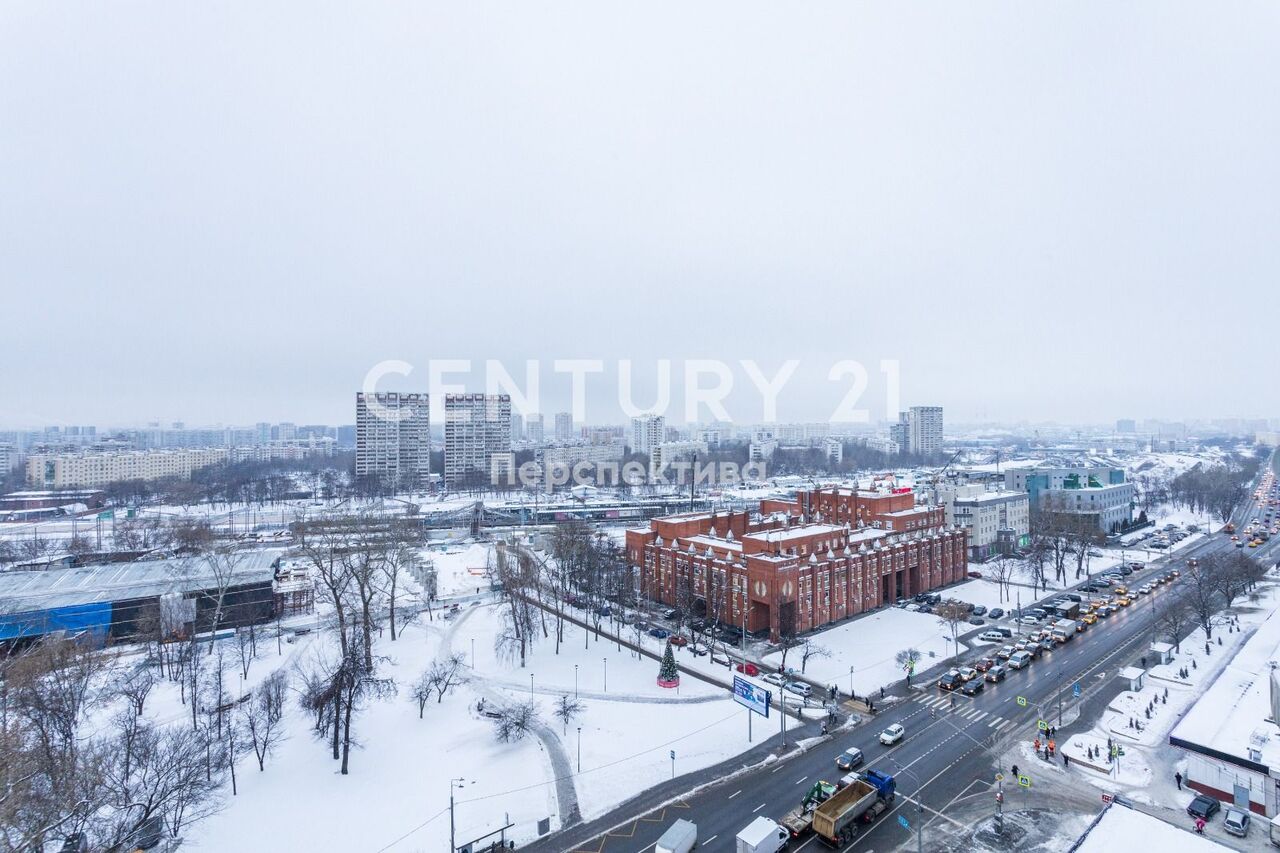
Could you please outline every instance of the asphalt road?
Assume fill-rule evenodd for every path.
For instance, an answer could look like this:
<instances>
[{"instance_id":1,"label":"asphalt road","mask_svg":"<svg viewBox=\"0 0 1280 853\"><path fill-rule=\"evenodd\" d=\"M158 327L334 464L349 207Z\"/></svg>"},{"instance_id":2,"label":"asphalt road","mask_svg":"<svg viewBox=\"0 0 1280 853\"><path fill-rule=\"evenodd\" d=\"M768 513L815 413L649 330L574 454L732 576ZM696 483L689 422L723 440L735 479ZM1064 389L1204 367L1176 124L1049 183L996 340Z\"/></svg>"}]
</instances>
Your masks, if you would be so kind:
<instances>
[{"instance_id":1,"label":"asphalt road","mask_svg":"<svg viewBox=\"0 0 1280 853\"><path fill-rule=\"evenodd\" d=\"M865 766L896 775L899 795L893 809L841 850L915 849L917 821L924 821L923 849L931 849L929 832L938 821L951 821L957 803L986 801L994 814L995 774L1005 772L1006 806L1018 809L1020 792L999 761L1017 741L1034 737L1039 719L1057 726L1060 716L1069 722L1075 705L1089 706L1120 689L1115 677L1119 669L1139 659L1153 639L1155 601L1170 596L1176 583L1163 585L1054 650L972 698L938 691L932 680L882 710L875 718L803 753L710 786L672 806L638 813L627 805L612 813L606 823L622 823L613 831L566 848L577 853L641 853L649 851L665 829L679 816L696 822L702 851L733 851L737 832L759 815L780 819L816 780L836 781L842 774L834 765L835 756L852 745L864 750ZM1224 534L1215 534L1128 578L1131 590L1150 576L1193 558L1233 547ZM889 748L878 743L878 732L895 722L906 728L906 738ZM1249 550L1252 557L1274 563L1280 543L1279 536L1262 548ZM1019 768L1036 791L1040 771L1034 761L1023 761ZM790 850L826 849L824 843L813 836L794 843ZM1250 491L1248 504L1237 513L1237 520L1258 515ZM554 837L534 847L554 850ZM899 823L900 816L910 824L910 831Z\"/></svg>"}]
</instances>

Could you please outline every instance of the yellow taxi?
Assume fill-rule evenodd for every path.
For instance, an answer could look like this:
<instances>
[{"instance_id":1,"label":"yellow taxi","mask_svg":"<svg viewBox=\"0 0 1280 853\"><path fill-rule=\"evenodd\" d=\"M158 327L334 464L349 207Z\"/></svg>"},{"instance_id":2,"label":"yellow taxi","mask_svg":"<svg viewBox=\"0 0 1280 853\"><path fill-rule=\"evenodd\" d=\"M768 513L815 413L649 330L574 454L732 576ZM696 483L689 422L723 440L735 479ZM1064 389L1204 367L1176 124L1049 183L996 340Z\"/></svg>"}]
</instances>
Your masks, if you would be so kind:
<instances>
[{"instance_id":1,"label":"yellow taxi","mask_svg":"<svg viewBox=\"0 0 1280 853\"><path fill-rule=\"evenodd\" d=\"M1117 585L1111 588L1113 592L1120 596L1127 596L1129 591L1127 587L1123 585Z\"/></svg>"},{"instance_id":2,"label":"yellow taxi","mask_svg":"<svg viewBox=\"0 0 1280 853\"><path fill-rule=\"evenodd\" d=\"M1132 600L1126 595L1120 595L1116 600L1116 604L1126 607L1130 605Z\"/></svg>"},{"instance_id":3,"label":"yellow taxi","mask_svg":"<svg viewBox=\"0 0 1280 853\"><path fill-rule=\"evenodd\" d=\"M1088 625L1092 625L1098 622L1098 616L1091 609L1083 614L1081 617L1081 621Z\"/></svg>"}]
</instances>

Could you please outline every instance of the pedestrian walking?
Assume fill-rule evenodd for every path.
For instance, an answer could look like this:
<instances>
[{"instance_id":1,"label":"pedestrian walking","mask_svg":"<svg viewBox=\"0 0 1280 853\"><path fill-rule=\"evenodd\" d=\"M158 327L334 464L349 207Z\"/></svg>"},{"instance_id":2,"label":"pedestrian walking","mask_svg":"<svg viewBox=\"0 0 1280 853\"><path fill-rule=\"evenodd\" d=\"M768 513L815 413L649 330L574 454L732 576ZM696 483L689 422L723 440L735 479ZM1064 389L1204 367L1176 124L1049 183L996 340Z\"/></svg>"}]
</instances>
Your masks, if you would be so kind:
<instances>
[{"instance_id":1,"label":"pedestrian walking","mask_svg":"<svg viewBox=\"0 0 1280 853\"><path fill-rule=\"evenodd\" d=\"M885 696L885 690L883 686L880 689L880 695L883 700Z\"/></svg>"},{"instance_id":2,"label":"pedestrian walking","mask_svg":"<svg viewBox=\"0 0 1280 853\"><path fill-rule=\"evenodd\" d=\"M1019 776L1018 765L1014 764L1011 769L1012 774L1015 779Z\"/></svg>"},{"instance_id":3,"label":"pedestrian walking","mask_svg":"<svg viewBox=\"0 0 1280 853\"><path fill-rule=\"evenodd\" d=\"M1056 742L1051 739L1048 743L1048 751L1050 756L1053 756L1055 754L1056 746Z\"/></svg>"},{"instance_id":4,"label":"pedestrian walking","mask_svg":"<svg viewBox=\"0 0 1280 853\"><path fill-rule=\"evenodd\" d=\"M1041 749L1041 742L1038 737L1033 741L1033 745L1035 752L1039 753Z\"/></svg>"},{"instance_id":5,"label":"pedestrian walking","mask_svg":"<svg viewBox=\"0 0 1280 853\"><path fill-rule=\"evenodd\" d=\"M1199 834L1203 834L1206 821L1202 817L1198 817L1195 822L1195 831Z\"/></svg>"},{"instance_id":6,"label":"pedestrian walking","mask_svg":"<svg viewBox=\"0 0 1280 853\"><path fill-rule=\"evenodd\" d=\"M1064 767L1069 767L1069 756L1065 753L1062 754L1063 759Z\"/></svg>"},{"instance_id":7,"label":"pedestrian walking","mask_svg":"<svg viewBox=\"0 0 1280 853\"><path fill-rule=\"evenodd\" d=\"M1181 791L1182 787L1183 778L1181 772L1175 772L1175 780L1178 790Z\"/></svg>"}]
</instances>

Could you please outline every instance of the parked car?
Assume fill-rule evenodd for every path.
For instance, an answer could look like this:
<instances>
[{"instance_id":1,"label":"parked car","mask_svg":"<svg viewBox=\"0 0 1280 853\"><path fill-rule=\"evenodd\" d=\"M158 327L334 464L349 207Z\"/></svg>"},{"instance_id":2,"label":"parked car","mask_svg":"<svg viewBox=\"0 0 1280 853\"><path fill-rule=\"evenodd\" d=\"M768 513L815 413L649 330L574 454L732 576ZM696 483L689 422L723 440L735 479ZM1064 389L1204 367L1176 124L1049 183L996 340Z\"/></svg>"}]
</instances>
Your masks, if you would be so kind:
<instances>
[{"instance_id":1,"label":"parked car","mask_svg":"<svg viewBox=\"0 0 1280 853\"><path fill-rule=\"evenodd\" d=\"M992 630L988 630L979 635L979 639L990 642L1003 642L1004 636L997 631Z\"/></svg>"},{"instance_id":2,"label":"parked car","mask_svg":"<svg viewBox=\"0 0 1280 853\"><path fill-rule=\"evenodd\" d=\"M881 744L888 746L894 745L902 740L905 735L905 728L900 724L895 723L889 726L879 734L879 740Z\"/></svg>"},{"instance_id":3,"label":"parked car","mask_svg":"<svg viewBox=\"0 0 1280 853\"><path fill-rule=\"evenodd\" d=\"M670 636L669 640L672 645L678 647L684 647L688 645L688 639L683 636L678 634L675 634Z\"/></svg>"},{"instance_id":4,"label":"parked car","mask_svg":"<svg viewBox=\"0 0 1280 853\"><path fill-rule=\"evenodd\" d=\"M972 616L967 620L970 625L978 626L982 626L986 624L986 620L981 617L977 616Z\"/></svg>"},{"instance_id":5,"label":"parked car","mask_svg":"<svg viewBox=\"0 0 1280 853\"><path fill-rule=\"evenodd\" d=\"M987 612L987 608L983 605L978 604L974 606L971 613L975 616L984 616Z\"/></svg>"},{"instance_id":6,"label":"parked car","mask_svg":"<svg viewBox=\"0 0 1280 853\"><path fill-rule=\"evenodd\" d=\"M1187 814L1196 818L1203 818L1207 823L1221 809L1221 803L1216 799L1202 794L1196 796L1187 807Z\"/></svg>"},{"instance_id":7,"label":"parked car","mask_svg":"<svg viewBox=\"0 0 1280 853\"><path fill-rule=\"evenodd\" d=\"M670 620L678 619L682 615L680 610L675 608L669 608L662 611L663 618Z\"/></svg>"},{"instance_id":8,"label":"parked car","mask_svg":"<svg viewBox=\"0 0 1280 853\"><path fill-rule=\"evenodd\" d=\"M1240 837L1247 837L1251 820L1250 813L1232 806L1227 809L1224 815L1224 828L1227 833Z\"/></svg>"},{"instance_id":9,"label":"parked car","mask_svg":"<svg viewBox=\"0 0 1280 853\"><path fill-rule=\"evenodd\" d=\"M1076 593L1069 593L1064 596L1069 601L1078 603L1083 601L1083 596Z\"/></svg>"},{"instance_id":10,"label":"parked car","mask_svg":"<svg viewBox=\"0 0 1280 853\"><path fill-rule=\"evenodd\" d=\"M862 764L864 760L864 756L861 750L855 747L848 749L836 758L835 762L838 769L844 771L848 771Z\"/></svg>"},{"instance_id":11,"label":"parked car","mask_svg":"<svg viewBox=\"0 0 1280 853\"><path fill-rule=\"evenodd\" d=\"M745 675L754 677L759 675L759 668L754 663L748 662L738 663L736 667L737 671Z\"/></svg>"},{"instance_id":12,"label":"parked car","mask_svg":"<svg viewBox=\"0 0 1280 853\"><path fill-rule=\"evenodd\" d=\"M1022 616L1018 621L1019 623L1025 625L1035 625L1039 624L1039 618L1031 615Z\"/></svg>"},{"instance_id":13,"label":"parked car","mask_svg":"<svg viewBox=\"0 0 1280 853\"><path fill-rule=\"evenodd\" d=\"M805 698L811 697L812 689L810 685L806 683L794 681L785 683L784 687L787 691Z\"/></svg>"},{"instance_id":14,"label":"parked car","mask_svg":"<svg viewBox=\"0 0 1280 853\"><path fill-rule=\"evenodd\" d=\"M670 632L663 628L657 627L652 627L648 631L649 636L659 639L665 639L670 637Z\"/></svg>"},{"instance_id":15,"label":"parked car","mask_svg":"<svg viewBox=\"0 0 1280 853\"><path fill-rule=\"evenodd\" d=\"M1001 608L997 607L991 609L988 614L989 618L993 619L999 619L1005 617L1005 611Z\"/></svg>"},{"instance_id":16,"label":"parked car","mask_svg":"<svg viewBox=\"0 0 1280 853\"><path fill-rule=\"evenodd\" d=\"M976 678L965 683L961 688L961 692L966 695L975 696L984 689L985 683L982 678Z\"/></svg>"},{"instance_id":17,"label":"parked car","mask_svg":"<svg viewBox=\"0 0 1280 853\"><path fill-rule=\"evenodd\" d=\"M765 675L762 680L767 683L777 686L783 686L786 682L786 678L780 673L772 672Z\"/></svg>"},{"instance_id":18,"label":"parked car","mask_svg":"<svg viewBox=\"0 0 1280 853\"><path fill-rule=\"evenodd\" d=\"M1007 667L1001 664L997 664L986 671L985 676L985 680L993 683L997 683L1005 678L1007 674Z\"/></svg>"}]
</instances>

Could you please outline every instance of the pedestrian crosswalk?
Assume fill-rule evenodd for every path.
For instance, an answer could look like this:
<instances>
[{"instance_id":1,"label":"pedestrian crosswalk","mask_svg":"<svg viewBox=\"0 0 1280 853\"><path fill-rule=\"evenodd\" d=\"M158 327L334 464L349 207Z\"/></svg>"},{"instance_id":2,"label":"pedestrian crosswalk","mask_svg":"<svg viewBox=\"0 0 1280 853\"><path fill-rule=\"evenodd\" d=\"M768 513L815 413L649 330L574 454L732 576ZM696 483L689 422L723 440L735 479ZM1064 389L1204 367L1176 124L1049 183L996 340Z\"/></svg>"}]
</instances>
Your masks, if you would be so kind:
<instances>
[{"instance_id":1,"label":"pedestrian crosswalk","mask_svg":"<svg viewBox=\"0 0 1280 853\"><path fill-rule=\"evenodd\" d=\"M983 723L994 732L998 732L1013 724L1013 721L993 713L975 708L968 704L970 700L949 694L941 695L931 695L921 694L914 697L917 703L936 712L945 711L951 716L960 718L975 723Z\"/></svg>"}]
</instances>

